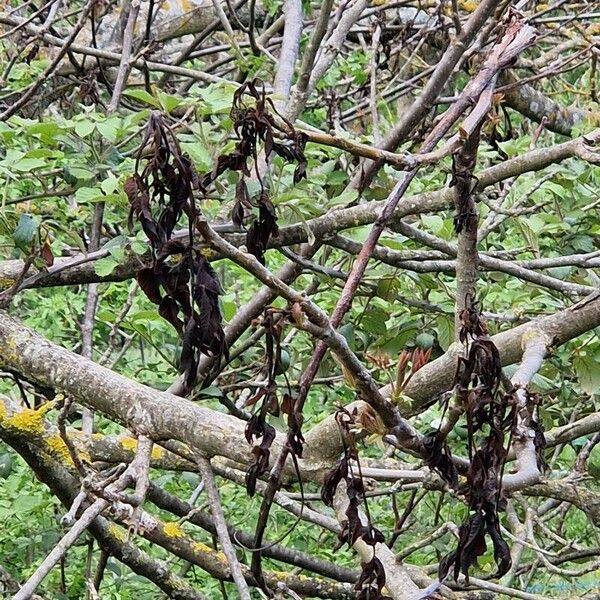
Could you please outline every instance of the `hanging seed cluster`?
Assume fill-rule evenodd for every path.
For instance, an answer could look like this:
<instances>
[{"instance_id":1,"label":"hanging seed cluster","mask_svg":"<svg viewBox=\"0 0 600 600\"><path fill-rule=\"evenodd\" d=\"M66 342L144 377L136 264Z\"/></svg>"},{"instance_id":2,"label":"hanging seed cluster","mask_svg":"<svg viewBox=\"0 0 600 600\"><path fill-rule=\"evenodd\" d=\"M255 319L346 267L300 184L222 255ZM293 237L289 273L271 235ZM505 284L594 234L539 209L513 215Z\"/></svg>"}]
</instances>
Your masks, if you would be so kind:
<instances>
[{"instance_id":1,"label":"hanging seed cluster","mask_svg":"<svg viewBox=\"0 0 600 600\"><path fill-rule=\"evenodd\" d=\"M368 507L360 465L356 436L358 417L356 409L352 412L342 408L336 412L336 418L344 446L344 454L336 466L326 475L320 496L327 506L333 507L336 493L340 484L344 481L348 505L345 512L346 519L342 522L342 530L338 536L339 544L336 549L346 542L350 547L359 539L373 548L373 557L368 561L361 564L362 570L355 587L358 599L365 600L387 600L383 593L386 580L384 567L375 552L376 543L386 543L383 533L372 525ZM366 523L361 519L359 507L361 502L365 505Z\"/></svg>"},{"instance_id":2,"label":"hanging seed cluster","mask_svg":"<svg viewBox=\"0 0 600 600\"><path fill-rule=\"evenodd\" d=\"M156 112L151 115L136 159L135 172L125 183L124 189L130 203L129 224L130 231L136 219L149 239L152 252L152 265L137 271L137 281L149 300L158 306L159 314L174 326L182 340L180 370L184 373L187 390L193 385L200 355L228 356L218 299L223 291L216 275L209 263L194 247L193 229L196 216L195 191L200 189L199 178L188 156L181 152L177 139L164 122L161 115ZM184 215L187 219L189 238L187 242L172 239L174 229ZM141 168L142 159L146 165Z\"/></svg>"},{"instance_id":3,"label":"hanging seed cluster","mask_svg":"<svg viewBox=\"0 0 600 600\"><path fill-rule=\"evenodd\" d=\"M277 125L274 117L267 109L276 110L264 90L259 93L256 80L239 87L234 96L231 115L238 141L233 153L219 155L211 172L199 176L188 156L182 152L176 137L157 111L151 114L136 160L135 173L125 181L124 189L130 204L128 224L131 231L136 220L149 239L152 252L152 265L137 271L137 279L142 290L158 308L159 314L175 327L181 339L180 371L184 374L186 393L193 387L201 354L228 359L228 349L222 325L219 297L224 293L216 274L206 259L194 246L194 235L197 212L195 195L204 196L209 186L227 170L238 171L240 176L236 189L232 218L233 224L246 230L246 248L264 264L264 254L272 237L278 235L276 213L258 168L259 149L262 145L267 162L274 154L297 163L294 173L295 183L306 176L305 136L295 131L292 125L284 119L285 127ZM261 191L256 200L250 198L246 178L250 177L253 164ZM186 218L190 236L186 242L173 238L173 232L182 219Z\"/></svg>"}]
</instances>

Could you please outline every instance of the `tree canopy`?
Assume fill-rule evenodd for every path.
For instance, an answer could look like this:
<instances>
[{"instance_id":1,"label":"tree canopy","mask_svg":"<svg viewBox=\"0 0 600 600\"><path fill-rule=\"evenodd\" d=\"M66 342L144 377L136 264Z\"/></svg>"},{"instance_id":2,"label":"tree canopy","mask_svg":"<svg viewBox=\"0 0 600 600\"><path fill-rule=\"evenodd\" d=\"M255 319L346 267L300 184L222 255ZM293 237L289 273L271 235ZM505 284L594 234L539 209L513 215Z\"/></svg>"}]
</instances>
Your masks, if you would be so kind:
<instances>
[{"instance_id":1,"label":"tree canopy","mask_svg":"<svg viewBox=\"0 0 600 600\"><path fill-rule=\"evenodd\" d=\"M110 599L321 598L367 600L600 598L600 571L600 195L600 6L593 0L537 3L531 0L49 0L0 2L0 512L0 591L13 598Z\"/></svg>"}]
</instances>

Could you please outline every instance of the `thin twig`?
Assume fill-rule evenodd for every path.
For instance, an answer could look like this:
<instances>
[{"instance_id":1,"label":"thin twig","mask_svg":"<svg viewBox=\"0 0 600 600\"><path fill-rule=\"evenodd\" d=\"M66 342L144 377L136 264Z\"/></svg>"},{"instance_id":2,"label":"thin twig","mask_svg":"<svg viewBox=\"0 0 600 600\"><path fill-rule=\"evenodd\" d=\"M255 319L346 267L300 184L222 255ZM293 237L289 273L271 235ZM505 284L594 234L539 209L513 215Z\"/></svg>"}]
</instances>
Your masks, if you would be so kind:
<instances>
[{"instance_id":1,"label":"thin twig","mask_svg":"<svg viewBox=\"0 0 600 600\"><path fill-rule=\"evenodd\" d=\"M89 0L84 6L78 21L67 38L61 44L61 48L55 57L45 69L28 88L26 92L16 101L7 108L4 112L0 114L0 121L5 121L18 112L21 108L27 104L37 91L47 80L54 72L70 49L73 42L83 28L96 0ZM41 28L35 28L39 32Z\"/></svg>"},{"instance_id":2,"label":"thin twig","mask_svg":"<svg viewBox=\"0 0 600 600\"><path fill-rule=\"evenodd\" d=\"M111 99L107 108L107 114L111 114L117 110L125 86L131 69L131 55L132 51L134 30L140 8L140 0L130 0L126 9L129 12L123 36L123 41L121 55L121 59L118 70L117 77L115 82Z\"/></svg>"},{"instance_id":3,"label":"thin twig","mask_svg":"<svg viewBox=\"0 0 600 600\"><path fill-rule=\"evenodd\" d=\"M222 549L227 559L231 573L239 593L242 600L250 600L250 592L242 571L230 538L221 503L219 492L216 485L210 461L204 457L199 455L197 459L199 470L204 482L211 505L211 510L215 525Z\"/></svg>"}]
</instances>

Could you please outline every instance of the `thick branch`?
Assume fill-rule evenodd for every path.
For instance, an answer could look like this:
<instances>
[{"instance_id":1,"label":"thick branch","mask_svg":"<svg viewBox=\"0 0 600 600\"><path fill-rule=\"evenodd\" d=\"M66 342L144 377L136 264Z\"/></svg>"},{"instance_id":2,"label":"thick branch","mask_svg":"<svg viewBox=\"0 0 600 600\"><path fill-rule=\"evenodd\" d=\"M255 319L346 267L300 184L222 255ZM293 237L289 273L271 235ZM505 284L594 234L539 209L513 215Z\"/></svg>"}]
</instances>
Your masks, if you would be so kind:
<instances>
[{"instance_id":1,"label":"thick branch","mask_svg":"<svg viewBox=\"0 0 600 600\"><path fill-rule=\"evenodd\" d=\"M595 292L577 304L551 315L545 316L491 337L499 351L502 364L509 365L518 362L523 354L522 339L524 334L532 329L544 334L550 338L554 346L562 344L600 325L600 294ZM458 346L451 346L446 354L425 366L415 374L405 391L414 401L412 412L419 412L422 406L426 404L439 393L446 391L451 387L457 359L460 350ZM388 394L392 391L387 385L383 392Z\"/></svg>"},{"instance_id":2,"label":"thick branch","mask_svg":"<svg viewBox=\"0 0 600 600\"><path fill-rule=\"evenodd\" d=\"M544 122L544 126L550 130L563 135L570 136L574 127L587 121L596 125L600 125L600 112L588 111L571 106L563 106L528 84L508 88L503 94L506 104L526 117L539 123ZM517 78L513 75L509 74L504 76L504 81L513 83Z\"/></svg>"}]
</instances>

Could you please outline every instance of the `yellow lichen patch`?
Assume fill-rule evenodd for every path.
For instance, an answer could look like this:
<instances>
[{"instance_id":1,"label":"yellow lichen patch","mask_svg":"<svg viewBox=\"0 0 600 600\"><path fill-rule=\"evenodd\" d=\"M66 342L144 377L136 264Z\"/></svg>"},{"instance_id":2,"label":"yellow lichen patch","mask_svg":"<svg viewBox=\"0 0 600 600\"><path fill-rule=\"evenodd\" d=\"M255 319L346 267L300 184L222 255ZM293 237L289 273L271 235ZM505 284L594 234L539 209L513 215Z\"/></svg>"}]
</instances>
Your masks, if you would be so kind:
<instances>
[{"instance_id":1,"label":"yellow lichen patch","mask_svg":"<svg viewBox=\"0 0 600 600\"><path fill-rule=\"evenodd\" d=\"M67 446L62 438L58 435L55 435L45 438L45 443L51 455L55 457L64 462L71 464L73 463Z\"/></svg>"},{"instance_id":2,"label":"yellow lichen patch","mask_svg":"<svg viewBox=\"0 0 600 600\"><path fill-rule=\"evenodd\" d=\"M600 22L596 23L592 23L585 29L585 33L590 36L595 35L600 35Z\"/></svg>"},{"instance_id":3,"label":"yellow lichen patch","mask_svg":"<svg viewBox=\"0 0 600 600\"><path fill-rule=\"evenodd\" d=\"M164 457L164 452L163 448L160 447L155 444L154 444L152 449L151 458L154 460L159 460Z\"/></svg>"},{"instance_id":4,"label":"yellow lichen patch","mask_svg":"<svg viewBox=\"0 0 600 600\"><path fill-rule=\"evenodd\" d=\"M4 278L0 278L0 291L2 291L8 289L13 286L15 282L15 278L6 277L2 277Z\"/></svg>"},{"instance_id":5,"label":"yellow lichen patch","mask_svg":"<svg viewBox=\"0 0 600 600\"><path fill-rule=\"evenodd\" d=\"M200 542L195 542L193 545L194 552L195 551L199 553L210 553L214 550L205 544Z\"/></svg>"},{"instance_id":6,"label":"yellow lichen patch","mask_svg":"<svg viewBox=\"0 0 600 600\"><path fill-rule=\"evenodd\" d=\"M178 538L184 536L184 532L178 523L174 522L169 522L164 525L163 530L164 534L170 537Z\"/></svg>"},{"instance_id":7,"label":"yellow lichen patch","mask_svg":"<svg viewBox=\"0 0 600 600\"><path fill-rule=\"evenodd\" d=\"M217 552L212 548L205 544L200 542L195 542L192 546L193 550L198 553L203 554L209 554L221 562L227 562L227 559L223 552Z\"/></svg>"},{"instance_id":8,"label":"yellow lichen patch","mask_svg":"<svg viewBox=\"0 0 600 600\"><path fill-rule=\"evenodd\" d=\"M0 364L8 364L12 361L16 359L18 355L17 350L17 341L14 337L10 337L5 341L5 345L2 350L3 350L0 354ZM0 291L2 291L2 285L0 285Z\"/></svg>"},{"instance_id":9,"label":"yellow lichen patch","mask_svg":"<svg viewBox=\"0 0 600 600\"><path fill-rule=\"evenodd\" d=\"M46 413L50 411L54 406L54 402L46 402L36 410L30 409L21 410L10 417L4 419L5 425L21 432L32 434L41 434L44 430L44 424L43 419Z\"/></svg>"},{"instance_id":10,"label":"yellow lichen patch","mask_svg":"<svg viewBox=\"0 0 600 600\"><path fill-rule=\"evenodd\" d=\"M127 534L123 528L111 522L108 527L108 531L110 535L117 539L118 541L123 543L127 541Z\"/></svg>"},{"instance_id":11,"label":"yellow lichen patch","mask_svg":"<svg viewBox=\"0 0 600 600\"><path fill-rule=\"evenodd\" d=\"M91 464L92 460L90 455L87 451L80 449L78 449L78 453L80 460L84 462L84 463Z\"/></svg>"},{"instance_id":12,"label":"yellow lichen patch","mask_svg":"<svg viewBox=\"0 0 600 600\"><path fill-rule=\"evenodd\" d=\"M97 433L95 432L90 435L89 433L85 433L76 429L71 430L73 431L69 431L69 436L78 438L82 440L87 440L91 439L97 442L106 438L106 436L102 433Z\"/></svg>"},{"instance_id":13,"label":"yellow lichen patch","mask_svg":"<svg viewBox=\"0 0 600 600\"><path fill-rule=\"evenodd\" d=\"M129 451L134 452L137 450L137 442L138 441L133 438L129 437L124 437L119 440L121 444L124 449Z\"/></svg>"},{"instance_id":14,"label":"yellow lichen patch","mask_svg":"<svg viewBox=\"0 0 600 600\"><path fill-rule=\"evenodd\" d=\"M270 575L275 579L279 581L284 581L288 580L290 576L290 572L280 571L270 571ZM311 578L305 575L296 573L294 577L300 581L304 580L308 581Z\"/></svg>"},{"instance_id":15,"label":"yellow lichen patch","mask_svg":"<svg viewBox=\"0 0 600 600\"><path fill-rule=\"evenodd\" d=\"M124 449L132 452L136 452L138 445L137 440L131 437L122 437L119 441ZM154 460L158 460L164 457L164 450L155 444L154 444L152 449L151 458Z\"/></svg>"},{"instance_id":16,"label":"yellow lichen patch","mask_svg":"<svg viewBox=\"0 0 600 600\"><path fill-rule=\"evenodd\" d=\"M468 12L474 12L478 6L478 2L477 2L473 0L461 0L459 3L459 8L460 8Z\"/></svg>"},{"instance_id":17,"label":"yellow lichen patch","mask_svg":"<svg viewBox=\"0 0 600 600\"><path fill-rule=\"evenodd\" d=\"M69 464L70 465L74 465L68 447L60 435L54 435L44 439L44 441L51 456ZM85 450L77 447L77 453L81 461L88 464L92 462L91 455Z\"/></svg>"}]
</instances>

